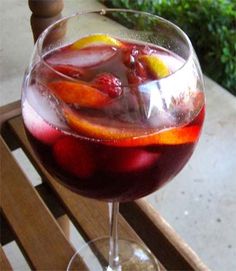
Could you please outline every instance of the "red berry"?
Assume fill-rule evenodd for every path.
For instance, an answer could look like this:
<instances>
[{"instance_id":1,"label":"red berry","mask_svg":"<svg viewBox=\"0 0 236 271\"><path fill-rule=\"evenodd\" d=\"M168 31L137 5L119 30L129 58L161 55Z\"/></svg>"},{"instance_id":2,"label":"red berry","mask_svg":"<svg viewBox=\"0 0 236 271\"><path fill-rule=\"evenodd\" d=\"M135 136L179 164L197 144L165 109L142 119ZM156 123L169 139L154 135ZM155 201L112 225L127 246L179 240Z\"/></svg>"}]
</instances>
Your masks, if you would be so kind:
<instances>
[{"instance_id":1,"label":"red berry","mask_svg":"<svg viewBox=\"0 0 236 271\"><path fill-rule=\"evenodd\" d=\"M93 158L94 154L92 152L90 147L86 144L79 141L80 140L72 137L66 136L61 138L57 141L53 147L53 152L55 159L59 166L69 173L81 178L86 178L91 177L95 170L95 162Z\"/></svg>"},{"instance_id":2,"label":"red berry","mask_svg":"<svg viewBox=\"0 0 236 271\"><path fill-rule=\"evenodd\" d=\"M122 90L121 83L120 79L109 73L101 73L103 74L99 74L93 81L93 86L97 88L101 91L107 94L111 97L114 98L119 96L122 94Z\"/></svg>"}]
</instances>

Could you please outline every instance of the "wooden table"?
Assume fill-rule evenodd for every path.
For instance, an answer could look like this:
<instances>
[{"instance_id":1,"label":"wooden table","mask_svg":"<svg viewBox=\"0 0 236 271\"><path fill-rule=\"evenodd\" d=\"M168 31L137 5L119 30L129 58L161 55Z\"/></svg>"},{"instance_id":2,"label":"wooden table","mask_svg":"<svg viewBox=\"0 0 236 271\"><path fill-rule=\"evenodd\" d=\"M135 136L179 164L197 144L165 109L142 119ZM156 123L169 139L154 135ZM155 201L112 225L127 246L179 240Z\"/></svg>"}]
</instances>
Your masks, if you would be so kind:
<instances>
[{"instance_id":1,"label":"wooden table","mask_svg":"<svg viewBox=\"0 0 236 271\"><path fill-rule=\"evenodd\" d=\"M19 101L0 108L1 135L0 139L1 151L1 181L0 185L1 197L1 247L0 251L1 259L1 270L12 270L11 266L3 249L5 244L13 240L16 241L30 267L34 270L66 270L67 265L75 250L69 241L68 220L69 218L86 241L108 234L108 204L79 196L60 185L43 167L34 155L25 135L20 111L20 103ZM185 242L180 238L166 221L162 218L158 212L143 199L134 202L120 205L119 233L122 238L132 239L145 244L154 254L161 263L163 270L209 270ZM43 180L41 184L34 187L19 163L13 156L12 151L18 148L22 149ZM89 270L80 258L78 262L79 270Z\"/></svg>"}]
</instances>

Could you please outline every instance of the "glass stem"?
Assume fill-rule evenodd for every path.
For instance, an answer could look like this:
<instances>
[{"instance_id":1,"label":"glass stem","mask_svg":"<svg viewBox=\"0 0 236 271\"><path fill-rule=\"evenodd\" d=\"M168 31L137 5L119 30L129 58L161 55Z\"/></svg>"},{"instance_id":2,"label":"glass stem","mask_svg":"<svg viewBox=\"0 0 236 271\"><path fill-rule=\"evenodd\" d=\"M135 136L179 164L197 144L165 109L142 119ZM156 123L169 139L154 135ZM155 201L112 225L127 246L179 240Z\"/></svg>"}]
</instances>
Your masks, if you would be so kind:
<instances>
[{"instance_id":1,"label":"glass stem","mask_svg":"<svg viewBox=\"0 0 236 271\"><path fill-rule=\"evenodd\" d=\"M109 256L109 265L107 270L112 271L117 271L121 270L120 266L119 265L119 258L118 251L119 253L118 242L118 229L117 231L118 226L118 222L119 206L119 202L112 202L110 206L109 207L111 208L110 213L110 237Z\"/></svg>"}]
</instances>

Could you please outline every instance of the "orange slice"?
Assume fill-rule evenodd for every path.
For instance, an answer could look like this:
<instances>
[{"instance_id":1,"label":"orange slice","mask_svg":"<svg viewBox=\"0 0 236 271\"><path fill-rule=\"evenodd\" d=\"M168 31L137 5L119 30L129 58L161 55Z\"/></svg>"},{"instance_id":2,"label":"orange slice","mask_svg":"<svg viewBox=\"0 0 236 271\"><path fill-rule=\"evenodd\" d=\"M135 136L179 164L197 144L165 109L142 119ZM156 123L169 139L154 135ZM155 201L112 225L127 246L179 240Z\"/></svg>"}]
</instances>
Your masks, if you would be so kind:
<instances>
[{"instance_id":1,"label":"orange slice","mask_svg":"<svg viewBox=\"0 0 236 271\"><path fill-rule=\"evenodd\" d=\"M139 57L139 59L140 61L145 63L150 70L153 75L158 78L162 78L168 76L170 73L168 66L164 63L164 61L157 56L155 55L143 55Z\"/></svg>"},{"instance_id":2,"label":"orange slice","mask_svg":"<svg viewBox=\"0 0 236 271\"><path fill-rule=\"evenodd\" d=\"M71 47L74 49L81 49L91 45L104 44L119 47L123 44L122 43L114 38L106 34L95 34L93 35L87 36L80 39L74 43L73 43Z\"/></svg>"},{"instance_id":3,"label":"orange slice","mask_svg":"<svg viewBox=\"0 0 236 271\"><path fill-rule=\"evenodd\" d=\"M91 117L86 117L88 118L83 117L80 113L75 113L68 108L64 108L64 115L70 127L76 131L80 134L90 137L103 140L116 140L133 137L134 136L138 136L144 131L138 130L140 131L128 129L123 129L112 127L108 127L104 125L96 123L96 119Z\"/></svg>"},{"instance_id":4,"label":"orange slice","mask_svg":"<svg viewBox=\"0 0 236 271\"><path fill-rule=\"evenodd\" d=\"M173 128L160 132L156 133L151 133L143 135L144 130L121 128L110 127L100 124L92 122L92 118L85 118L78 113L75 113L69 109L65 109L64 114L69 126L77 132L82 135L103 140L107 140L106 144L127 147L132 146L144 146L156 144L172 145L176 145L195 142L198 137L200 132L200 128L196 125L187 127Z\"/></svg>"},{"instance_id":5,"label":"orange slice","mask_svg":"<svg viewBox=\"0 0 236 271\"><path fill-rule=\"evenodd\" d=\"M66 81L58 80L60 81L55 81L48 84L49 89L51 90L56 97L60 99L66 103L71 103L76 104L80 106L94 108L99 108L107 104L110 100L110 98L105 94L101 92L97 89L88 85L83 84L78 82L74 82Z\"/></svg>"},{"instance_id":6,"label":"orange slice","mask_svg":"<svg viewBox=\"0 0 236 271\"><path fill-rule=\"evenodd\" d=\"M200 129L198 125L194 125L192 126L173 128L171 128L167 130L157 133L143 136L134 138L132 138L124 139L120 141L119 140L117 145L122 146L144 146L157 144L160 145L177 145L190 143L194 143L198 138L200 133Z\"/></svg>"}]
</instances>

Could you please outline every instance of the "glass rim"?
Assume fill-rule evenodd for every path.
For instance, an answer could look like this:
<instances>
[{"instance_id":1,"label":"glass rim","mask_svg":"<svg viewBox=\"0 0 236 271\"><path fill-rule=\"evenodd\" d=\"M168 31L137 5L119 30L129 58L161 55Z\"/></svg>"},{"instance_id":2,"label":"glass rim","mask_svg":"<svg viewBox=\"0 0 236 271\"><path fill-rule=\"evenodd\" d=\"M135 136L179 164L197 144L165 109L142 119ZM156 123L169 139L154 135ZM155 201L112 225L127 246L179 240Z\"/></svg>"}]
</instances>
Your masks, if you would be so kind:
<instances>
[{"instance_id":1,"label":"glass rim","mask_svg":"<svg viewBox=\"0 0 236 271\"><path fill-rule=\"evenodd\" d=\"M64 17L56 21L47 27L39 36L35 44L40 61L48 68L55 73L64 78L71 81L77 82L81 82L81 80L76 78L71 77L57 70L51 65L47 63L44 59L44 55L42 53L42 46L45 39L51 30L58 24L62 22L78 16L95 13L99 14L104 15L108 12L124 12L128 13L139 14L155 18L160 21L164 22L174 28L180 33L182 38L184 38L189 50L189 54L184 62L180 67L170 74L164 77L157 79L155 79L141 83L130 84L122 84L121 87L125 87L141 85L152 83L158 83L167 79L168 78L172 77L181 71L187 66L191 59L194 53L194 48L193 50L192 44L189 38L185 32L178 26L172 22L160 16L152 14L147 12L139 11L131 9L113 8L102 8L100 9L94 9L75 12L75 13Z\"/></svg>"}]
</instances>

